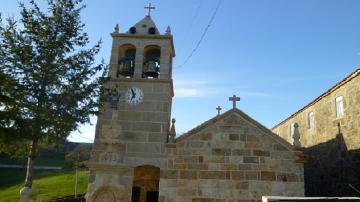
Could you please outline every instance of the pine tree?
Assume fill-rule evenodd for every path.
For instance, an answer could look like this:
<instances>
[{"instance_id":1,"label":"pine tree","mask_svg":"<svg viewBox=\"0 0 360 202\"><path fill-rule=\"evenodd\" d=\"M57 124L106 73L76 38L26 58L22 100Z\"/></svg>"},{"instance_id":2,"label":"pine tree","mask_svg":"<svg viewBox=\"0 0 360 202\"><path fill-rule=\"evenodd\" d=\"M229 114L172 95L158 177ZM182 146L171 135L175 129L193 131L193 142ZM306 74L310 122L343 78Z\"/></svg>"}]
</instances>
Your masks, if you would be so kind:
<instances>
[{"instance_id":1,"label":"pine tree","mask_svg":"<svg viewBox=\"0 0 360 202\"><path fill-rule=\"evenodd\" d=\"M84 31L84 24L80 18L81 11L85 7L81 0L47 0L48 10L42 11L35 1L31 0L28 7L21 3L19 5L21 12L21 18L18 22L12 18L8 18L4 21L0 19L0 151L5 152L17 152L24 148L28 148L28 160L27 173L25 181L25 187L31 188L32 184L33 163L36 156L38 145L42 143L48 144L53 143L57 144L65 141L69 134L81 125L90 121L89 116L97 114L99 107L101 77L105 75L105 64L95 64L95 57L100 49L100 41L88 49L89 37Z\"/></svg>"}]
</instances>

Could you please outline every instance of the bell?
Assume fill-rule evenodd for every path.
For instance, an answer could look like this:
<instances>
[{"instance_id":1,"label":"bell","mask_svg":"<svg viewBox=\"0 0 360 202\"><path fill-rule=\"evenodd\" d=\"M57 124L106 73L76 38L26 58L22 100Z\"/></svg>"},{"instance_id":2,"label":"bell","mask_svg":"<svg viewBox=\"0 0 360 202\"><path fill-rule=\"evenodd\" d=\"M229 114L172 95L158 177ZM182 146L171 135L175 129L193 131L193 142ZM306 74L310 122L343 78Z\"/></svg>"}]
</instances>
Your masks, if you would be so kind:
<instances>
[{"instance_id":1,"label":"bell","mask_svg":"<svg viewBox=\"0 0 360 202\"><path fill-rule=\"evenodd\" d=\"M119 60L118 65L118 69L117 76L118 78L119 74L125 77L132 77L134 73L134 67L135 61L131 58L125 58L127 57L123 58L125 59Z\"/></svg>"},{"instance_id":2,"label":"bell","mask_svg":"<svg viewBox=\"0 0 360 202\"><path fill-rule=\"evenodd\" d=\"M159 74L158 69L159 71L158 63L155 61L151 60L146 63L147 66L146 67L145 75L146 77L150 77L157 78Z\"/></svg>"}]
</instances>

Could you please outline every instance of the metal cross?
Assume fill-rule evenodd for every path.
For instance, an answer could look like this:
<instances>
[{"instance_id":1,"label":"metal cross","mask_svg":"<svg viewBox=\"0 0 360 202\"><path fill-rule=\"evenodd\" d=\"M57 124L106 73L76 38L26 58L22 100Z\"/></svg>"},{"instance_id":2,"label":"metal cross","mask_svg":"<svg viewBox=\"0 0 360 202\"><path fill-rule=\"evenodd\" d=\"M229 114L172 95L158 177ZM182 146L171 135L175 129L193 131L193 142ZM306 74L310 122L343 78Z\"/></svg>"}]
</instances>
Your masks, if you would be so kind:
<instances>
[{"instance_id":1,"label":"metal cross","mask_svg":"<svg viewBox=\"0 0 360 202\"><path fill-rule=\"evenodd\" d=\"M236 102L239 101L240 101L240 97L236 97L236 95L231 96L233 97L229 97L229 101L232 101L233 103L233 108L236 108Z\"/></svg>"},{"instance_id":2,"label":"metal cross","mask_svg":"<svg viewBox=\"0 0 360 202\"><path fill-rule=\"evenodd\" d=\"M222 109L219 105L218 105L216 109L218 113L219 116Z\"/></svg>"},{"instance_id":3,"label":"metal cross","mask_svg":"<svg viewBox=\"0 0 360 202\"><path fill-rule=\"evenodd\" d=\"M148 9L148 15L146 16L150 16L151 9L155 9L155 7L153 7L152 8L151 3L149 3L149 6L145 6L144 9Z\"/></svg>"}]
</instances>

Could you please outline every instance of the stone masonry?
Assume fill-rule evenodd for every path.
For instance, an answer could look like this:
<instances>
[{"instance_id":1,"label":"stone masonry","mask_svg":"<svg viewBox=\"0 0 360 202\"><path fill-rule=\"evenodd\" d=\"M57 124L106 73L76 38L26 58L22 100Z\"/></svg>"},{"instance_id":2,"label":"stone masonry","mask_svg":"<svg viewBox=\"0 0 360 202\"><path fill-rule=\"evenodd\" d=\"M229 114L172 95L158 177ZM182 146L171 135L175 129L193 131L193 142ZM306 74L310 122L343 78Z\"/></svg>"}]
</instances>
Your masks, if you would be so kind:
<instances>
[{"instance_id":1,"label":"stone masonry","mask_svg":"<svg viewBox=\"0 0 360 202\"><path fill-rule=\"evenodd\" d=\"M290 127L291 123L298 123L301 136L301 142L304 147L311 147L326 142L335 138L339 131L338 124L340 122L340 129L343 134L345 143L349 150L355 150L360 148L360 137L359 139L360 132L360 70L359 68L347 77L306 106L272 128L272 131L280 136L289 142L292 142L292 138L290 134ZM335 98L342 95L344 99L344 115L340 118L336 118ZM315 128L309 128L308 114L314 111L315 121Z\"/></svg>"},{"instance_id":2,"label":"stone masonry","mask_svg":"<svg viewBox=\"0 0 360 202\"><path fill-rule=\"evenodd\" d=\"M109 71L109 77L104 79L104 89L109 91L107 99L97 121L94 145L88 165L90 172L88 188L85 198L90 202L152 202L156 201L165 202L253 202L261 201L261 197L265 195L290 196L304 196L303 164L298 158L298 153L294 151L293 146L258 123L239 110L234 108L209 120L185 134L180 136L174 140L175 130L174 121L170 130L170 122L173 94L172 67L172 59L175 55L171 31L168 26L165 34L160 34L150 16L147 16L132 27L125 33L119 33L120 27L116 26L112 34L113 42ZM126 95L129 91L135 97L134 89L143 93L143 98L136 104L130 104ZM148 70L152 70L155 76L148 77Z\"/></svg>"},{"instance_id":3,"label":"stone masonry","mask_svg":"<svg viewBox=\"0 0 360 202\"><path fill-rule=\"evenodd\" d=\"M160 188L160 201L192 201L197 202L244 201L261 201L261 197L265 195L288 196L303 196L304 191L303 182L303 164L296 162L296 157L291 145L287 143L237 109L232 109L224 114L214 118L176 139L176 143L166 145L166 150L169 157L168 168L161 171Z\"/></svg>"},{"instance_id":4,"label":"stone masonry","mask_svg":"<svg viewBox=\"0 0 360 202\"><path fill-rule=\"evenodd\" d=\"M348 196L357 195L356 191L349 187L349 184L360 189L360 104L360 69L357 69L348 76L307 105L271 129L272 131L289 142L292 142L291 131L291 124L296 123L299 125L300 138L302 145L306 148L306 152L316 159L305 164L305 174L306 196ZM336 97L343 96L343 116L339 117L336 116ZM314 118L314 127L310 127L309 122L309 113L313 112Z\"/></svg>"}]
</instances>

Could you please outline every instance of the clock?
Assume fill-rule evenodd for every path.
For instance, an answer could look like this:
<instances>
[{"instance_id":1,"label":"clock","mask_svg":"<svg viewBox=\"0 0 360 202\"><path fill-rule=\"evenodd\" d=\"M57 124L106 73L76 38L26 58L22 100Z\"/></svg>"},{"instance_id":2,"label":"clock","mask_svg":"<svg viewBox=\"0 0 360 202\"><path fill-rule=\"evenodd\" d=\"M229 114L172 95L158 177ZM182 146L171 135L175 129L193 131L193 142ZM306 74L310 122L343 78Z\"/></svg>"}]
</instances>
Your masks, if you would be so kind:
<instances>
[{"instance_id":1,"label":"clock","mask_svg":"<svg viewBox=\"0 0 360 202\"><path fill-rule=\"evenodd\" d=\"M128 89L126 93L126 97L125 98L127 103L131 105L136 105L142 102L144 96L142 90L140 88L136 87L132 87Z\"/></svg>"}]
</instances>

